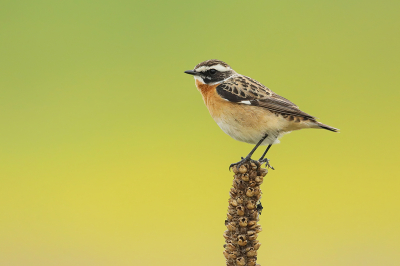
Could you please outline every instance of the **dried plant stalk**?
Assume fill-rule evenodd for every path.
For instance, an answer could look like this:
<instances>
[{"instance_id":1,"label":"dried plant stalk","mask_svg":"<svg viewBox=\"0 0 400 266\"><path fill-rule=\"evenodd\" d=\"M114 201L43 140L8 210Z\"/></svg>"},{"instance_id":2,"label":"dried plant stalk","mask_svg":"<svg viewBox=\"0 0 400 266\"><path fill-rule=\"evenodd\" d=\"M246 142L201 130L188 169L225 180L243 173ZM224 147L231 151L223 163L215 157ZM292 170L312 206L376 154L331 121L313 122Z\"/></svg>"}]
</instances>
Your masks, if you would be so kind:
<instances>
[{"instance_id":1,"label":"dried plant stalk","mask_svg":"<svg viewBox=\"0 0 400 266\"><path fill-rule=\"evenodd\" d=\"M253 161L244 164L237 168L236 166L232 167L234 174L233 186L230 191L229 208L228 207L227 219L225 222L227 229L224 234L226 241L224 253L227 266L261 266L256 264L257 256L257 252L261 244L257 240L258 233L262 230L258 223L259 219L259 214L257 208L257 202L261 197L260 185L262 184L264 176L268 173L268 170L261 167L259 163Z\"/></svg>"}]
</instances>

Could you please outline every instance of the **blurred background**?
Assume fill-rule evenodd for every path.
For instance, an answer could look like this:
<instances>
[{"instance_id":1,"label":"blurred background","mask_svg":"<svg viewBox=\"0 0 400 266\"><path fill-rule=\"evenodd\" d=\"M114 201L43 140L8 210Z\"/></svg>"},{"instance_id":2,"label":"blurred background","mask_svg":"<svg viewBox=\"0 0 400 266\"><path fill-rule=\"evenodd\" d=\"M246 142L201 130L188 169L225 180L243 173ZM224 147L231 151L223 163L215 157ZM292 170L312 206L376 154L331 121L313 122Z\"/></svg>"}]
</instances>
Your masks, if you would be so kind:
<instances>
[{"instance_id":1,"label":"blurred background","mask_svg":"<svg viewBox=\"0 0 400 266\"><path fill-rule=\"evenodd\" d=\"M318 117L319 121L341 129L339 134L321 130L297 131L283 137L280 144L273 147L268 156L276 170L269 173L263 185L261 225L259 263L263 265L351 266L358 265L400 265L400 205L399 136L400 36L399 1L248 1L46 1L16 1L2 0L0 12L0 265L10 266L85 265L224 265L223 246L228 195L233 175L227 167L251 151L252 145L237 142L223 133L209 115L192 77L183 73L202 61L215 58L225 61L240 73L252 77L300 106L302 110Z\"/></svg>"}]
</instances>

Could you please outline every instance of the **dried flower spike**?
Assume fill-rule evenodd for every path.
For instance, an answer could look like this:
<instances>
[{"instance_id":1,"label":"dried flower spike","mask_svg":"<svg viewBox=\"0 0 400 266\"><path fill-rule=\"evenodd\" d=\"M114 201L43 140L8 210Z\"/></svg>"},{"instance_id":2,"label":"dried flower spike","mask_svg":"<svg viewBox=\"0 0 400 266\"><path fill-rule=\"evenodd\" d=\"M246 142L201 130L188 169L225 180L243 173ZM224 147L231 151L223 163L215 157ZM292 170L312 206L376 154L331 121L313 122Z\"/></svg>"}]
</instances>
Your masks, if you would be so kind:
<instances>
[{"instance_id":1,"label":"dried flower spike","mask_svg":"<svg viewBox=\"0 0 400 266\"><path fill-rule=\"evenodd\" d=\"M256 162L248 162L239 167L235 166L232 168L235 174L233 182L233 187L230 192L229 206L226 223L227 231L223 234L226 241L224 254L227 266L260 266L256 263L257 257L257 252L261 245L257 239L258 233L262 230L258 223L259 217L257 206L257 202L261 197L260 185L268 171L265 169L260 168L260 164Z\"/></svg>"}]
</instances>

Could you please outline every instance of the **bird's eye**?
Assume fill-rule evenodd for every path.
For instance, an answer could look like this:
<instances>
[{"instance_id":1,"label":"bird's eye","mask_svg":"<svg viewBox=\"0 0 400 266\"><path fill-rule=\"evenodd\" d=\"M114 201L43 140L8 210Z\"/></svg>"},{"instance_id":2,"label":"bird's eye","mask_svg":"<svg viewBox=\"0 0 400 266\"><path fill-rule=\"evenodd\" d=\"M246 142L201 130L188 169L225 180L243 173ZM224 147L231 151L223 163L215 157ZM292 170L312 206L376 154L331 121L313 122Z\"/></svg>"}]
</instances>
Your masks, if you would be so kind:
<instances>
[{"instance_id":1,"label":"bird's eye","mask_svg":"<svg viewBox=\"0 0 400 266\"><path fill-rule=\"evenodd\" d=\"M210 74L214 75L212 74L215 74L217 71L215 69L211 69L209 70Z\"/></svg>"}]
</instances>

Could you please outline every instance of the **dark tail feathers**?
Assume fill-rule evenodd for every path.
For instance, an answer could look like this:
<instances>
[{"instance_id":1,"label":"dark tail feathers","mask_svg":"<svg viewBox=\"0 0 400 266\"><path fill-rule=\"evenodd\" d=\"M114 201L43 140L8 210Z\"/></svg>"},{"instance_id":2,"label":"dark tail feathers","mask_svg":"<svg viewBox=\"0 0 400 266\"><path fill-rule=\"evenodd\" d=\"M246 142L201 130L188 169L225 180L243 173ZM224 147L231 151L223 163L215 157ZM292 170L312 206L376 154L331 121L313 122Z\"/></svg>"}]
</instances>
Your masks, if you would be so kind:
<instances>
[{"instance_id":1,"label":"dark tail feathers","mask_svg":"<svg viewBox=\"0 0 400 266\"><path fill-rule=\"evenodd\" d=\"M337 132L339 131L339 129L323 124L318 122L318 125L319 127L330 131Z\"/></svg>"}]
</instances>

